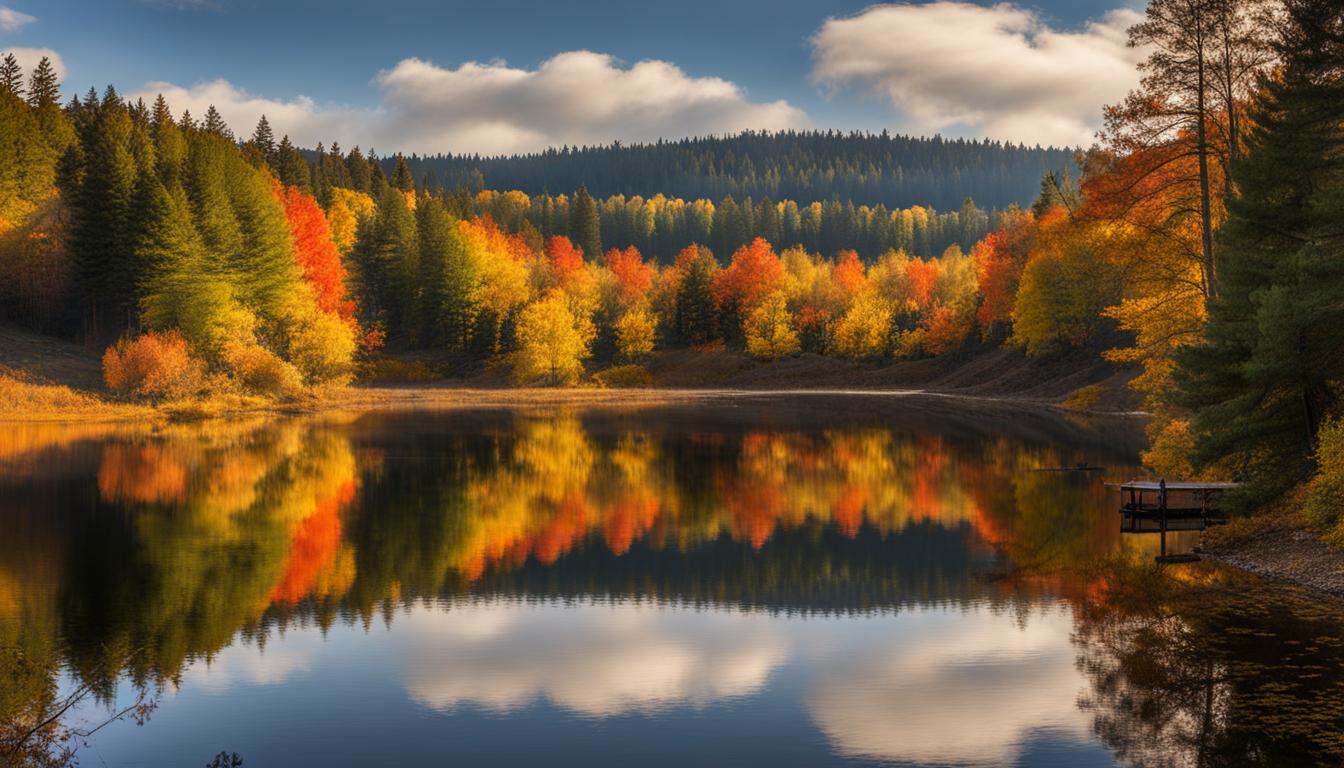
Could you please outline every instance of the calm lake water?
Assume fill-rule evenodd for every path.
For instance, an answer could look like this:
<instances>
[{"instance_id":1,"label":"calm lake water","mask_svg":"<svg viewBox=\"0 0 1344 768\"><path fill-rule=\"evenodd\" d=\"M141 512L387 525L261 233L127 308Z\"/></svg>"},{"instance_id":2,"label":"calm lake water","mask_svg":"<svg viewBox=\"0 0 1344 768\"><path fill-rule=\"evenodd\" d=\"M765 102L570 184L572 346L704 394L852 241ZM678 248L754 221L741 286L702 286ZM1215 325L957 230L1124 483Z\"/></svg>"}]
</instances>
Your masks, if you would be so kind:
<instances>
[{"instance_id":1,"label":"calm lake water","mask_svg":"<svg viewBox=\"0 0 1344 768\"><path fill-rule=\"evenodd\" d=\"M1116 499L1103 482L1135 476L1143 425L1133 420L1083 422L942 398L751 397L653 408L518 409L387 412L165 426L0 426L0 764L20 762L15 742L69 744L82 765L203 766L221 751L238 752L246 766L511 764L610 765L909 765L1142 766L1339 764L1344 757L1344 614L1335 605L1205 564L1157 567L1155 537L1120 535ZM1039 471L1086 462L1105 472ZM144 707L91 733L112 715L140 702Z\"/></svg>"}]
</instances>

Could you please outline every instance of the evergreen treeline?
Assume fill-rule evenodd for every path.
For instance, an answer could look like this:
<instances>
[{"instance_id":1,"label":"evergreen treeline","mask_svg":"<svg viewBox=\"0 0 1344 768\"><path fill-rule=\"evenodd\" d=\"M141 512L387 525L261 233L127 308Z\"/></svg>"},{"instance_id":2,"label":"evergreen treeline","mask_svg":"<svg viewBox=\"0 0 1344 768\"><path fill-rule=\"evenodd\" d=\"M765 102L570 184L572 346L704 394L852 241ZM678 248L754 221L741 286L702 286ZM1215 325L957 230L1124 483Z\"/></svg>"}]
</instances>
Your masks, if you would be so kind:
<instances>
[{"instance_id":1,"label":"evergreen treeline","mask_svg":"<svg viewBox=\"0 0 1344 768\"><path fill-rule=\"evenodd\" d=\"M898 209L918 205L955 210L967 195L996 209L1033 200L1042 173L1064 167L1072 160L1073 149L1031 147L987 141L833 131L745 132L735 136L692 138L643 144L553 148L539 153L505 157L442 155L408 157L409 168L416 179L447 187L516 189L533 195L585 187L597 197L662 194L689 199L791 199L804 203L831 200Z\"/></svg>"}]
</instances>

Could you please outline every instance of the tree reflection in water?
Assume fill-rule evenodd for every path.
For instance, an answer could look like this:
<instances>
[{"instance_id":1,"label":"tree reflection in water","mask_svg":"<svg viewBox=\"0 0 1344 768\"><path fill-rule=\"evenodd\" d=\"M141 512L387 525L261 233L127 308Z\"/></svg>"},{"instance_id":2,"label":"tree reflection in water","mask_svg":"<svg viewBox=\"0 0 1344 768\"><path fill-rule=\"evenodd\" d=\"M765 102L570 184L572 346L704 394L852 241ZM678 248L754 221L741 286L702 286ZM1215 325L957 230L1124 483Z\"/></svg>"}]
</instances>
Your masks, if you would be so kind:
<instances>
[{"instance_id":1,"label":"tree reflection in water","mask_svg":"<svg viewBox=\"0 0 1344 768\"><path fill-rule=\"evenodd\" d=\"M1093 431L1051 417L911 416L893 409L878 427L868 406L821 416L762 406L713 410L518 411L351 415L190 425L16 429L0 434L0 494L12 502L0 516L7 537L0 539L0 645L27 660L1 669L0 718L12 730L81 685L110 707L120 679L145 694L179 685L186 667L211 660L237 641L263 647L277 628L395 621L398 607L481 596L656 601L792 613L853 614L955 605L1009 609L1023 622L1046 621L1040 607L1061 601L1071 611L1078 662L1091 687L1080 703L1117 757L1143 765L1214 765L1340 757L1340 616L1316 605L1244 587L1221 570L1185 568L1157 575L1144 542L1122 541L1106 489L1094 476L1032 471L1082 460L1111 465L1118 479L1137 446L1113 444L1117 430ZM853 754L893 754L893 739L905 742L907 757L936 755L936 742L854 730L855 719L834 720L845 686L832 684L811 694L818 721ZM652 700L632 691L616 701L680 701L672 684ZM704 681L694 691L758 691ZM988 743L965 752L966 759L999 753ZM992 646L993 622L978 630ZM719 670L708 659L688 669Z\"/></svg>"}]
</instances>

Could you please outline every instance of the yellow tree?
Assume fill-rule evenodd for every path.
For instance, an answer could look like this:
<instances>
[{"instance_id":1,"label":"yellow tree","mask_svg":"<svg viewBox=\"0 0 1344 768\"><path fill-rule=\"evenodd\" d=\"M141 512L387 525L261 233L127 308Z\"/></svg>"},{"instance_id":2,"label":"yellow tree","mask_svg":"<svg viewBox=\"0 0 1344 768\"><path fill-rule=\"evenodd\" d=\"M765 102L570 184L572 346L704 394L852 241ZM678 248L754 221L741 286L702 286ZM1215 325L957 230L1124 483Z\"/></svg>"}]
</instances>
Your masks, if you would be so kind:
<instances>
[{"instance_id":1,"label":"yellow tree","mask_svg":"<svg viewBox=\"0 0 1344 768\"><path fill-rule=\"evenodd\" d=\"M636 360L647 356L653 351L655 343L657 319L649 310L646 302L642 302L621 315L614 325L618 355L625 360Z\"/></svg>"},{"instance_id":2,"label":"yellow tree","mask_svg":"<svg viewBox=\"0 0 1344 768\"><path fill-rule=\"evenodd\" d=\"M876 290L866 290L857 297L836 328L835 339L835 348L841 354L854 359L876 358L885 354L890 345L893 314L890 304Z\"/></svg>"},{"instance_id":3,"label":"yellow tree","mask_svg":"<svg viewBox=\"0 0 1344 768\"><path fill-rule=\"evenodd\" d=\"M800 350L800 341L794 325L793 317L788 308L786 295L781 291L776 291L759 304L748 316L745 326L746 344L748 352L755 357L762 359L776 359L788 355L797 354Z\"/></svg>"},{"instance_id":4,"label":"yellow tree","mask_svg":"<svg viewBox=\"0 0 1344 768\"><path fill-rule=\"evenodd\" d=\"M521 381L540 381L554 385L576 383L583 369L582 361L589 356L589 344L569 308L569 303L564 293L557 289L550 289L543 297L524 308L519 317L516 330L518 346L516 374Z\"/></svg>"}]
</instances>

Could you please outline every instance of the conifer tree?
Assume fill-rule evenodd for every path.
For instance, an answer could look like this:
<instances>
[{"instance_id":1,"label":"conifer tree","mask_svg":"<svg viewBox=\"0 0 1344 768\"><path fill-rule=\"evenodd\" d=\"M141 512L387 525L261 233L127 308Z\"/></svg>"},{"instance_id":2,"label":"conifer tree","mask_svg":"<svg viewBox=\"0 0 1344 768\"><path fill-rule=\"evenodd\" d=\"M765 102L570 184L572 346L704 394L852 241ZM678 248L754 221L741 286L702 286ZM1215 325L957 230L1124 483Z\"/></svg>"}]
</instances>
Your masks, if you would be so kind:
<instances>
[{"instance_id":1,"label":"conifer tree","mask_svg":"<svg viewBox=\"0 0 1344 768\"><path fill-rule=\"evenodd\" d=\"M151 110L151 127L157 131L165 124L174 122L171 113L170 109L164 96L160 93L156 97L155 101Z\"/></svg>"},{"instance_id":2,"label":"conifer tree","mask_svg":"<svg viewBox=\"0 0 1344 768\"><path fill-rule=\"evenodd\" d=\"M130 319L126 314L133 299L133 265L129 263L132 205L137 179L136 161L131 149L132 125L125 110L114 106L101 110L87 137L80 186L69 195L71 213L70 246L89 305L90 331L96 335L117 332L128 325ZM111 322L111 326L101 327L103 321Z\"/></svg>"},{"instance_id":3,"label":"conifer tree","mask_svg":"<svg viewBox=\"0 0 1344 768\"><path fill-rule=\"evenodd\" d=\"M369 163L357 145L350 152L345 161L350 188L358 192L369 193L371 180L370 176Z\"/></svg>"},{"instance_id":4,"label":"conifer tree","mask_svg":"<svg viewBox=\"0 0 1344 768\"><path fill-rule=\"evenodd\" d=\"M396 157L396 161L393 175L391 181L391 185L395 188L403 192L415 192L415 183L404 156L398 153Z\"/></svg>"},{"instance_id":5,"label":"conifer tree","mask_svg":"<svg viewBox=\"0 0 1344 768\"><path fill-rule=\"evenodd\" d=\"M596 204L585 187L581 187L574 195L570 208L569 235L572 241L582 249L587 260L598 260L602 255L601 224Z\"/></svg>"},{"instance_id":6,"label":"conifer tree","mask_svg":"<svg viewBox=\"0 0 1344 768\"><path fill-rule=\"evenodd\" d=\"M13 53L6 53L0 64L0 92L21 99L23 95L22 69Z\"/></svg>"},{"instance_id":7,"label":"conifer tree","mask_svg":"<svg viewBox=\"0 0 1344 768\"><path fill-rule=\"evenodd\" d=\"M232 142L233 140L233 134L219 112L213 104L208 106L202 129L205 131L227 139Z\"/></svg>"},{"instance_id":8,"label":"conifer tree","mask_svg":"<svg viewBox=\"0 0 1344 768\"><path fill-rule=\"evenodd\" d=\"M1244 158L1233 168L1239 197L1232 201L1218 241L1220 294L1210 305L1206 341L1180 355L1177 376L1185 402L1194 410L1197 464L1226 467L1250 482L1240 495L1244 505L1262 504L1277 497L1309 473L1321 424L1338 409L1338 383L1344 379L1344 230L1338 224L1344 220L1344 91L1344 8L1335 0L1288 0L1277 47L1282 66L1277 74L1265 80L1254 110Z\"/></svg>"},{"instance_id":9,"label":"conifer tree","mask_svg":"<svg viewBox=\"0 0 1344 768\"><path fill-rule=\"evenodd\" d=\"M250 147L256 152L260 159L272 168L276 167L276 146L272 130L266 116L262 114L249 142Z\"/></svg>"},{"instance_id":10,"label":"conifer tree","mask_svg":"<svg viewBox=\"0 0 1344 768\"><path fill-rule=\"evenodd\" d=\"M43 56L31 74L28 87L28 103L35 108L40 108L58 105L60 100L59 87L59 79L48 57Z\"/></svg>"},{"instance_id":11,"label":"conifer tree","mask_svg":"<svg viewBox=\"0 0 1344 768\"><path fill-rule=\"evenodd\" d=\"M275 153L278 165L277 172L280 182L287 187L292 186L297 187L307 192L311 192L312 186L311 171L307 162L299 151L291 143L286 134L282 139Z\"/></svg>"},{"instance_id":12,"label":"conifer tree","mask_svg":"<svg viewBox=\"0 0 1344 768\"><path fill-rule=\"evenodd\" d=\"M422 342L431 345L447 344L451 348L465 351L470 343L470 334L477 312L472 298L478 281L474 264L469 260L457 218L450 216L439 198L430 197L417 204L416 215L419 229L421 302L419 324Z\"/></svg>"},{"instance_id":13,"label":"conifer tree","mask_svg":"<svg viewBox=\"0 0 1344 768\"><path fill-rule=\"evenodd\" d=\"M413 310L419 303L416 281L420 277L418 236L416 221L402 194L385 185L374 218L359 227L358 238L352 256L352 276L357 287L366 327L382 323L390 337L404 340L414 331L409 321Z\"/></svg>"}]
</instances>

